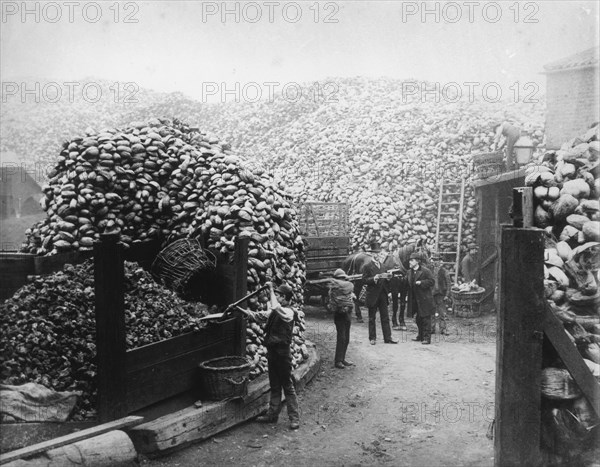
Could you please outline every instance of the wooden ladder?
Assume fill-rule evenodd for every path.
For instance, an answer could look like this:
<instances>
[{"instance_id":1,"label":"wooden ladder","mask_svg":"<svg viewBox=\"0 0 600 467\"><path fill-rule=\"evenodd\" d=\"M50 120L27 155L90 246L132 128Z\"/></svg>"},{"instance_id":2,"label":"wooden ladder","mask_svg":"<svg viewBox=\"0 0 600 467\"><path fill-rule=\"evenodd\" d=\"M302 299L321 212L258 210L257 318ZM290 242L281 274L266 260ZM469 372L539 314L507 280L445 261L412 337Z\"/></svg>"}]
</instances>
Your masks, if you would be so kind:
<instances>
[{"instance_id":1,"label":"wooden ladder","mask_svg":"<svg viewBox=\"0 0 600 467\"><path fill-rule=\"evenodd\" d=\"M462 176L460 182L445 182L443 176L440 181L437 223L435 242L435 249L440 254L443 264L453 278L453 282L457 285L458 281L460 262L460 247L462 239L462 232L464 201L465 183L465 178Z\"/></svg>"}]
</instances>

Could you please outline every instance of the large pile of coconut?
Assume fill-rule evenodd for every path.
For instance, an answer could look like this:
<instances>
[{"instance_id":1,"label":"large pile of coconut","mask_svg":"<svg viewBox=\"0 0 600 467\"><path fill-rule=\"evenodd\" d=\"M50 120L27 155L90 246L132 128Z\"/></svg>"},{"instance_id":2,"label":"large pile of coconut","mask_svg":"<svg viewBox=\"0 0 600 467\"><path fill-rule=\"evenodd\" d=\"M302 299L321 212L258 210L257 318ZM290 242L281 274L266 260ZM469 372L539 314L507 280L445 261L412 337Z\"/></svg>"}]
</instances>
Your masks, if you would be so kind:
<instances>
[{"instance_id":1,"label":"large pile of coconut","mask_svg":"<svg viewBox=\"0 0 600 467\"><path fill-rule=\"evenodd\" d=\"M219 249L223 253L233 252L235 238L244 236L249 237L248 287L251 292L268 281L291 286L298 301L302 299L302 287L305 277L303 247L295 211L290 203L290 198L268 174L247 168L242 158L234 154L224 145L182 122L154 119L148 122L136 122L126 127L95 131L90 129L85 136L65 142L44 192L42 204L48 216L27 231L28 239L22 251L41 254L90 249L101 233L118 232L125 245L156 239L165 244L182 237L203 238L207 247ZM266 359L261 334L254 329L248 349L256 374L266 369ZM301 317L294 343L294 365L308 357L303 337L304 323ZM259 299L250 299L250 306L255 309L265 308L267 299L264 295Z\"/></svg>"}]
</instances>

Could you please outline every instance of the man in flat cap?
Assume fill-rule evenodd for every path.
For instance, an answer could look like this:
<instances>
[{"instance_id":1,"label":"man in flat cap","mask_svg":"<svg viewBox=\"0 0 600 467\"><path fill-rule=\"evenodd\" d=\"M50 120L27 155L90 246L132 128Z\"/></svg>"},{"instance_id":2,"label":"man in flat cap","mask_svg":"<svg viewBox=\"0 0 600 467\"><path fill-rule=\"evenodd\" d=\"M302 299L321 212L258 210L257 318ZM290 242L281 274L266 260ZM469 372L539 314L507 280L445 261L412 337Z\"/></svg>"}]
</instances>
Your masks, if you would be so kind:
<instances>
[{"instance_id":1,"label":"man in flat cap","mask_svg":"<svg viewBox=\"0 0 600 467\"><path fill-rule=\"evenodd\" d=\"M282 389L285 394L288 414L291 429L299 429L299 414L298 405L292 373L292 364L291 349L295 311L290 306L293 295L293 291L290 286L283 284L274 289L272 283L268 282L270 293L269 312L265 329L265 345L267 349L268 370L270 386L270 403L266 414L258 417L257 421L263 423L276 423L281 410L282 400Z\"/></svg>"},{"instance_id":2,"label":"man in flat cap","mask_svg":"<svg viewBox=\"0 0 600 467\"><path fill-rule=\"evenodd\" d=\"M408 306L409 316L416 315L416 321L418 329L418 334L414 341L421 341L423 345L431 344L431 323L432 317L435 313L435 305L433 295L433 289L435 282L432 272L422 264L423 258L420 253L411 253L409 260L408 283L409 283L408 302Z\"/></svg>"},{"instance_id":3,"label":"man in flat cap","mask_svg":"<svg viewBox=\"0 0 600 467\"><path fill-rule=\"evenodd\" d=\"M354 305L355 294L354 293L354 284L348 280L348 277L342 269L337 269L334 273L330 284L328 293L330 306L334 314L334 321L337 333L336 346L334 361L334 366L339 369L344 369L345 367L352 366L353 362L346 360L346 353L350 338L351 316Z\"/></svg>"}]
</instances>

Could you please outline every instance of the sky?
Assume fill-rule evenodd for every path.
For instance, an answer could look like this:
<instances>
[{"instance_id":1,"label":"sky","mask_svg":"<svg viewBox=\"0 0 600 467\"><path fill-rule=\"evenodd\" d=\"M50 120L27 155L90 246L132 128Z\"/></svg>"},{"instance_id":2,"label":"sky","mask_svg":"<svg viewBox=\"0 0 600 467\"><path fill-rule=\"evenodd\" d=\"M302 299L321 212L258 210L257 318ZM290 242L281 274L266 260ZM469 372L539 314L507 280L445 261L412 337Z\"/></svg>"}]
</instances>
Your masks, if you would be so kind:
<instances>
[{"instance_id":1,"label":"sky","mask_svg":"<svg viewBox=\"0 0 600 467\"><path fill-rule=\"evenodd\" d=\"M424 80L440 84L457 83L463 91L470 88L464 83L499 83L505 89L511 86L524 92L545 89L544 64L598 45L598 2L559 1L509 2L299 1L216 2L184 1L115 2L37 2L1 1L2 12L0 38L0 77L3 84L26 77L30 80L53 80L59 83L94 77L122 83L132 82L139 86L167 92L179 91L201 100L217 91L256 82L262 95L289 82L310 82L329 78L358 76Z\"/></svg>"}]
</instances>

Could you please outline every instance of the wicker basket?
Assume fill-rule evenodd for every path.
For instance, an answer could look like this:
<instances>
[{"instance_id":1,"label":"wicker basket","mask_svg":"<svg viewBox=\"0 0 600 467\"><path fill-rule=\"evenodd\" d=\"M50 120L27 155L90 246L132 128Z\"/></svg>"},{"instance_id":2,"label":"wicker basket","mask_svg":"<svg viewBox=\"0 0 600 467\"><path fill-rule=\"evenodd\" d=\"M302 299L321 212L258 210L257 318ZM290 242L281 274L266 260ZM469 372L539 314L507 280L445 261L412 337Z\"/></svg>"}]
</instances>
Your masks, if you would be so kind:
<instances>
[{"instance_id":1,"label":"wicker basket","mask_svg":"<svg viewBox=\"0 0 600 467\"><path fill-rule=\"evenodd\" d=\"M199 366L201 374L201 383L203 395L209 400L222 400L237 397L241 397L247 394L247 387L249 379L250 364L244 357L236 356L226 356L209 360L202 363Z\"/></svg>"},{"instance_id":2,"label":"wicker basket","mask_svg":"<svg viewBox=\"0 0 600 467\"><path fill-rule=\"evenodd\" d=\"M151 270L153 276L156 280L175 292L184 295L188 292L189 281L193 276L202 271L213 271L216 267L216 258L210 251L202 249L198 240L186 238L174 241L162 250L157 256L152 265Z\"/></svg>"},{"instance_id":3,"label":"wicker basket","mask_svg":"<svg viewBox=\"0 0 600 467\"><path fill-rule=\"evenodd\" d=\"M573 399L581 396L581 392L568 371L569 370L550 367L542 369L541 387L541 391L544 396L550 399L564 400Z\"/></svg>"},{"instance_id":4,"label":"wicker basket","mask_svg":"<svg viewBox=\"0 0 600 467\"><path fill-rule=\"evenodd\" d=\"M479 289L471 292L466 292L455 290L451 290L451 293L453 301L453 311L456 316L463 317L475 317L480 315L480 304L485 293L485 289L481 287Z\"/></svg>"},{"instance_id":5,"label":"wicker basket","mask_svg":"<svg viewBox=\"0 0 600 467\"><path fill-rule=\"evenodd\" d=\"M498 152L484 153L473 155L473 160L475 175L479 178L487 178L501 174L505 171L505 165L503 159L503 151L496 151Z\"/></svg>"}]
</instances>

